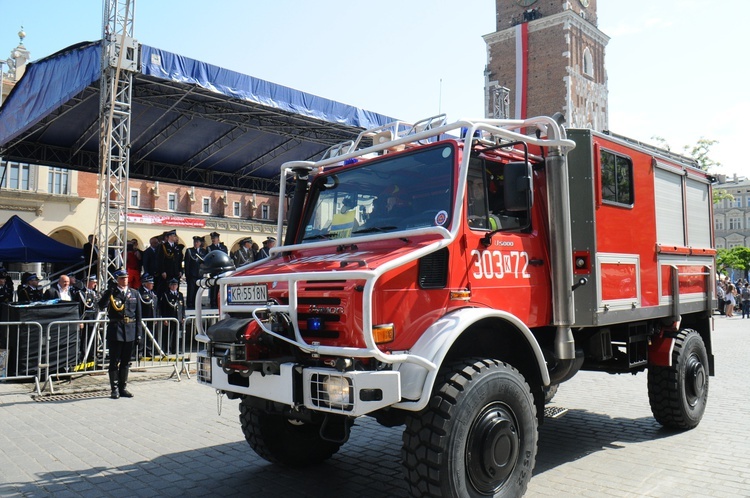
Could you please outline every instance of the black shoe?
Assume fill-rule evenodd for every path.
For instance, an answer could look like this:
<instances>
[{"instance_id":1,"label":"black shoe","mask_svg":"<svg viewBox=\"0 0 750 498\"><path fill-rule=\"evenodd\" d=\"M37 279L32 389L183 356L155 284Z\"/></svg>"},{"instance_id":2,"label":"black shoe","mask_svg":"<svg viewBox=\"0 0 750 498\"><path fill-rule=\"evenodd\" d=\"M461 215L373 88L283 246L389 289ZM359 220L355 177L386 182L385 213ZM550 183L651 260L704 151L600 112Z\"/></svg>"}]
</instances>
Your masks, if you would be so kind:
<instances>
[{"instance_id":1,"label":"black shoe","mask_svg":"<svg viewBox=\"0 0 750 498\"><path fill-rule=\"evenodd\" d=\"M119 391L119 396L126 398L133 398L134 396L133 394L126 389L124 389Z\"/></svg>"},{"instance_id":2,"label":"black shoe","mask_svg":"<svg viewBox=\"0 0 750 498\"><path fill-rule=\"evenodd\" d=\"M115 389L114 388L111 392L111 396L109 396L113 399L117 399L120 397L120 393Z\"/></svg>"}]
</instances>

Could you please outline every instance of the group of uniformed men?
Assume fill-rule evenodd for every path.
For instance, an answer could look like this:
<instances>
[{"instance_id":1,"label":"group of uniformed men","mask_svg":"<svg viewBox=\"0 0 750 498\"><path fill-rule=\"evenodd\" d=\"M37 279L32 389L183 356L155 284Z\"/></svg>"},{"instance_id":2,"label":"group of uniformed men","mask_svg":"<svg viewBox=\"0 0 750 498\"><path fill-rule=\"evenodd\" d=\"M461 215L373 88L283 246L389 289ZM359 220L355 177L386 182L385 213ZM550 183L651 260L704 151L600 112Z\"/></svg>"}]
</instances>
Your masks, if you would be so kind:
<instances>
[{"instance_id":1,"label":"group of uniformed men","mask_svg":"<svg viewBox=\"0 0 750 498\"><path fill-rule=\"evenodd\" d=\"M56 284L43 293L39 285L39 277L32 273L24 274L16 293L18 303L26 303L54 299L79 302L82 320L95 320L100 309L106 311L109 321L107 336L110 358L109 375L113 398L134 396L127 389L129 363L138 348L143 336L142 320L146 319L149 329L153 331L158 318L165 318L160 341L147 340L143 350L147 356L177 353L179 330L185 319L185 307L194 308L198 286L196 282L201 277L200 266L207 253L215 250L230 253L217 232L210 233L211 244L204 248L204 237L193 236L193 246L182 253L183 246L178 244L176 230L163 233L161 239L155 237L150 240L150 245L142 254L143 271L140 288L136 290L128 286L128 274L124 269L117 270L107 289L101 295L97 289L98 280L95 273L87 277L85 286L77 282L75 274L61 276ZM231 255L235 265L239 267L267 257L275 242L274 237L267 237L261 250L250 238L243 239L238 250ZM13 283L4 269L0 267L0 302L13 302ZM93 331L93 326L87 323L82 329L84 347ZM187 285L187 301L179 289L179 283L184 274ZM214 288L209 294L211 307L216 308L218 289Z\"/></svg>"}]
</instances>

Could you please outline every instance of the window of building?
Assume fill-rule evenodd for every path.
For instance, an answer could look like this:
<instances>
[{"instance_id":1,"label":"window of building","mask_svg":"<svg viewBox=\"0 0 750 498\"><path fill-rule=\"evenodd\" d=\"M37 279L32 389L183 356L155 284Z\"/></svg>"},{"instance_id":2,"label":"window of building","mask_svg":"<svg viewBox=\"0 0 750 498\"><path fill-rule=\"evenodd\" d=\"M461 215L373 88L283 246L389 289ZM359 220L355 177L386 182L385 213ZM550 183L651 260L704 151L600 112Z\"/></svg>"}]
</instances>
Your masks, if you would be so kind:
<instances>
[{"instance_id":1,"label":"window of building","mask_svg":"<svg viewBox=\"0 0 750 498\"><path fill-rule=\"evenodd\" d=\"M724 226L723 219L719 218L717 218L714 220L715 224L715 230L724 230Z\"/></svg>"},{"instance_id":2,"label":"window of building","mask_svg":"<svg viewBox=\"0 0 750 498\"><path fill-rule=\"evenodd\" d=\"M57 167L50 167L48 177L48 192L52 194L65 195L69 195L69 170Z\"/></svg>"},{"instance_id":3,"label":"window of building","mask_svg":"<svg viewBox=\"0 0 750 498\"><path fill-rule=\"evenodd\" d=\"M139 199L140 197L140 193L138 189L131 189L130 192L130 197L129 206L138 208L140 204Z\"/></svg>"},{"instance_id":4,"label":"window of building","mask_svg":"<svg viewBox=\"0 0 750 498\"><path fill-rule=\"evenodd\" d=\"M731 249L737 247L739 247L743 245L741 242L728 242L727 245L727 249Z\"/></svg>"},{"instance_id":5,"label":"window of building","mask_svg":"<svg viewBox=\"0 0 750 498\"><path fill-rule=\"evenodd\" d=\"M30 190L30 164L7 161L0 163L0 187L17 190Z\"/></svg>"},{"instance_id":6,"label":"window of building","mask_svg":"<svg viewBox=\"0 0 750 498\"><path fill-rule=\"evenodd\" d=\"M741 208L742 206L742 197L738 195L734 197L733 207Z\"/></svg>"},{"instance_id":7,"label":"window of building","mask_svg":"<svg viewBox=\"0 0 750 498\"><path fill-rule=\"evenodd\" d=\"M233 214L236 218L241 216L241 203L238 201L234 201L233 204Z\"/></svg>"},{"instance_id":8,"label":"window of building","mask_svg":"<svg viewBox=\"0 0 750 498\"><path fill-rule=\"evenodd\" d=\"M741 228L741 218L737 217L730 217L728 220L728 229L731 230L740 230Z\"/></svg>"},{"instance_id":9,"label":"window of building","mask_svg":"<svg viewBox=\"0 0 750 498\"><path fill-rule=\"evenodd\" d=\"M168 196L168 202L167 209L170 211L176 211L177 205L176 198L176 194L174 193L169 193Z\"/></svg>"},{"instance_id":10,"label":"window of building","mask_svg":"<svg viewBox=\"0 0 750 498\"><path fill-rule=\"evenodd\" d=\"M750 195L749 195L747 196L746 197L746 207L750 208Z\"/></svg>"},{"instance_id":11,"label":"window of building","mask_svg":"<svg viewBox=\"0 0 750 498\"><path fill-rule=\"evenodd\" d=\"M209 197L203 197L202 200L202 210L203 214L211 214L211 201Z\"/></svg>"},{"instance_id":12,"label":"window of building","mask_svg":"<svg viewBox=\"0 0 750 498\"><path fill-rule=\"evenodd\" d=\"M600 157L601 179L601 186L602 200L607 203L632 206L634 202L633 181L633 170L632 161L628 158L602 149Z\"/></svg>"},{"instance_id":13,"label":"window of building","mask_svg":"<svg viewBox=\"0 0 750 498\"><path fill-rule=\"evenodd\" d=\"M269 205L265 204L261 206L261 218L265 220L269 219L270 217L270 212Z\"/></svg>"},{"instance_id":14,"label":"window of building","mask_svg":"<svg viewBox=\"0 0 750 498\"><path fill-rule=\"evenodd\" d=\"M583 74L590 77L594 78L593 64L593 60L590 49L586 47L583 53Z\"/></svg>"}]
</instances>

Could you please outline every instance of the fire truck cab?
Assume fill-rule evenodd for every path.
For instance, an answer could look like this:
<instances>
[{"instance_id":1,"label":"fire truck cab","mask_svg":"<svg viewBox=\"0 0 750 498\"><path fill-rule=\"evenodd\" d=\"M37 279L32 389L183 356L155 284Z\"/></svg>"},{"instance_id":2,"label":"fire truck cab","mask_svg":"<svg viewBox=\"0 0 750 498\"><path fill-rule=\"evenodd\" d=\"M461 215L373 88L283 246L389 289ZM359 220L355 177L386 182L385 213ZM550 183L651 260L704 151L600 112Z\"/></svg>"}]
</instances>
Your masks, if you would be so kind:
<instances>
[{"instance_id":1,"label":"fire truck cab","mask_svg":"<svg viewBox=\"0 0 750 498\"><path fill-rule=\"evenodd\" d=\"M524 493L534 467L539 427L551 392L581 370L648 374L648 394L654 417L663 425L686 430L697 425L704 413L713 361L710 333L715 269L711 217L711 179L689 159L619 137L586 130L566 130L551 118L446 122L442 115L411 125L399 122L361 133L357 140L331 148L318 162L296 161L283 165L280 198L293 191L288 211L279 213L278 232L284 243L272 250L271 257L234 270L207 262L204 286L219 285L220 321L200 334L198 381L241 401L240 421L247 441L262 458L292 467L317 463L331 456L347 441L354 418L368 414L387 426L404 424L403 462L410 491L417 496L517 496Z\"/></svg>"}]
</instances>

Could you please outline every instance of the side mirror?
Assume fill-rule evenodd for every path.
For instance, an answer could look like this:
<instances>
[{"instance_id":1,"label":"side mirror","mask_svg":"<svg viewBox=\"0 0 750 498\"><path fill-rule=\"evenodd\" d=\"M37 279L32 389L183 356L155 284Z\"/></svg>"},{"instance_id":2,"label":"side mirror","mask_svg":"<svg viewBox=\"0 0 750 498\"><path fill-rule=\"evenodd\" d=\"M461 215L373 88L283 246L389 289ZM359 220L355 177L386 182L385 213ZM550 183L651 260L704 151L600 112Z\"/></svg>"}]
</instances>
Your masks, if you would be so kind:
<instances>
[{"instance_id":1,"label":"side mirror","mask_svg":"<svg viewBox=\"0 0 750 498\"><path fill-rule=\"evenodd\" d=\"M504 187L505 211L527 211L533 205L532 172L530 163L524 162L513 162L506 164L504 171Z\"/></svg>"}]
</instances>

